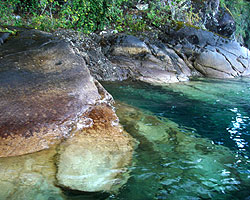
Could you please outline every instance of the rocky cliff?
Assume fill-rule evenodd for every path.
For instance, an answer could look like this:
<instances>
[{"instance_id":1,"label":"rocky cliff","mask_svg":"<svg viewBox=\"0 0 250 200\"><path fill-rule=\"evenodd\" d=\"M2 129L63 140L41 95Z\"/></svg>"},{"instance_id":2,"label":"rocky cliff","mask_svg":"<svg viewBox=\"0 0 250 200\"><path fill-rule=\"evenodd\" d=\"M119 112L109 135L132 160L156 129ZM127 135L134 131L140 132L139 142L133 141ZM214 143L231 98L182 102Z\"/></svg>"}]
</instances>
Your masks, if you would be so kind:
<instances>
[{"instance_id":1,"label":"rocky cliff","mask_svg":"<svg viewBox=\"0 0 250 200\"><path fill-rule=\"evenodd\" d=\"M239 43L205 30L180 24L171 29L150 32L138 35L115 34L104 32L100 35L93 34L89 37L81 36L77 33L64 31L56 32L55 34L65 38L73 44L78 47L79 52L85 59L90 72L97 80L108 81L131 79L141 80L146 82L162 84L182 81L186 81L193 77L230 78L250 75L249 60L250 51Z\"/></svg>"}]
</instances>

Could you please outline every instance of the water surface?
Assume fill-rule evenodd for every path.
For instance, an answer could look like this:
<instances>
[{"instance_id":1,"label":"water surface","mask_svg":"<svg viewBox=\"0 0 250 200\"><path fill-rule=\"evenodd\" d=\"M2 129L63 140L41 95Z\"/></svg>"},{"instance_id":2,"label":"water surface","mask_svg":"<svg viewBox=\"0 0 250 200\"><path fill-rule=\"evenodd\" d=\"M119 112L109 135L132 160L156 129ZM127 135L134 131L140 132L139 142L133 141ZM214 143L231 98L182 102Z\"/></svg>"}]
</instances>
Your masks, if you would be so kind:
<instances>
[{"instance_id":1,"label":"water surface","mask_svg":"<svg viewBox=\"0 0 250 200\"><path fill-rule=\"evenodd\" d=\"M155 86L144 83L131 81L112 83L102 83L113 96L116 101L116 112L124 129L132 135L137 141L137 147L134 152L132 164L126 172L127 183L114 194L104 193L86 193L59 188L56 182L56 156L59 149L55 147L51 149L16 157L0 158L0 199L31 200L141 200L202 200L206 199L219 200L250 200L250 149L249 145L250 137L250 79L234 79L228 80L206 79L197 79L193 81L162 86Z\"/></svg>"},{"instance_id":2,"label":"water surface","mask_svg":"<svg viewBox=\"0 0 250 200\"><path fill-rule=\"evenodd\" d=\"M165 86L153 86L148 84L137 82L104 83L105 88L111 93L116 101L125 103L133 108L125 110L126 105L118 106L118 114L125 129L136 138L140 143L136 151L130 179L124 188L110 199L234 199L250 199L250 149L249 145L250 137L250 79L239 79L222 80L214 79L197 79L189 82L172 84ZM154 139L160 135L166 136ZM149 119L149 115L154 118Z\"/></svg>"}]
</instances>

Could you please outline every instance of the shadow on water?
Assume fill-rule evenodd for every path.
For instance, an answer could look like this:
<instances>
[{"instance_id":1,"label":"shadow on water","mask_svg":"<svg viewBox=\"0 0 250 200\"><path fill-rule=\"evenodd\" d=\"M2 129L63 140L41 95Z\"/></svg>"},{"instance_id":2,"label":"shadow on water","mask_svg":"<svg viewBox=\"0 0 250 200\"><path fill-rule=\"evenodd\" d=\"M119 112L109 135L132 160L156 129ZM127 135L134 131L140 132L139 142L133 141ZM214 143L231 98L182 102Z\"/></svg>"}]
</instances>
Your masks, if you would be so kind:
<instances>
[{"instance_id":1,"label":"shadow on water","mask_svg":"<svg viewBox=\"0 0 250 200\"><path fill-rule=\"evenodd\" d=\"M85 192L70 190L65 190L67 189L63 190L64 195L65 195L67 200L98 200L96 199L100 200L104 200L107 199L110 195L109 193L97 192Z\"/></svg>"}]
</instances>

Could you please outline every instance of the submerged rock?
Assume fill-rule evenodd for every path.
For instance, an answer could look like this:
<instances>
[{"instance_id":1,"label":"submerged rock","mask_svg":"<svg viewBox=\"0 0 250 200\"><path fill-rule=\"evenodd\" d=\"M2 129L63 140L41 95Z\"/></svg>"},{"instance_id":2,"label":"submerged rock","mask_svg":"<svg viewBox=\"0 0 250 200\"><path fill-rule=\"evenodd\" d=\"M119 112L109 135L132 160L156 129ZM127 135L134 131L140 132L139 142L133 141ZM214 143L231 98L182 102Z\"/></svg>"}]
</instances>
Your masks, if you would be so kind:
<instances>
[{"instance_id":1,"label":"submerged rock","mask_svg":"<svg viewBox=\"0 0 250 200\"><path fill-rule=\"evenodd\" d=\"M55 146L50 149L30 154L16 157L0 158L0 186L1 188L0 199L4 200L7 199L11 199L21 200L25 199L29 200L40 199L54 199L63 200L64 198L63 192L57 187L55 185L55 177L56 167L54 159L56 152Z\"/></svg>"},{"instance_id":2,"label":"submerged rock","mask_svg":"<svg viewBox=\"0 0 250 200\"><path fill-rule=\"evenodd\" d=\"M117 109L117 113L123 126L140 142L139 149L141 150L140 154L143 154L140 162L146 162L139 164L144 166L142 172L145 177L134 180L148 186L142 191L136 191L139 195L138 199L144 199L148 189L151 194L155 194L151 198L162 199L224 199L229 198L243 185L244 187L250 184L247 171L242 171L236 162L238 159L236 155L226 147L214 144L206 138L201 138L195 132L181 128L175 123L163 117L159 118L154 116L150 113L145 113L128 105L120 103L116 105ZM154 162L158 162L158 165L149 166L154 158L158 158ZM151 172L152 178L146 178ZM244 158L241 158L242 163L246 161ZM153 183L153 188L149 187ZM150 168L150 173L148 171Z\"/></svg>"},{"instance_id":3,"label":"submerged rock","mask_svg":"<svg viewBox=\"0 0 250 200\"><path fill-rule=\"evenodd\" d=\"M60 200L67 199L60 187L62 187L66 190L77 190L79 195L81 191L83 192L115 192L126 182L129 177L129 171L126 167L131 163L134 140L117 124L117 117L111 108L104 105L100 105L89 110L86 114L80 121L85 121L89 126L84 127L80 122L75 128L74 135L60 145L55 145L49 149L26 155L16 157L0 158L0 185L1 189L0 200L10 199L21 200L25 199L29 200L38 199L56 199Z\"/></svg>"},{"instance_id":4,"label":"submerged rock","mask_svg":"<svg viewBox=\"0 0 250 200\"><path fill-rule=\"evenodd\" d=\"M58 169L57 176L58 184L64 187L74 190L94 192L101 191L115 191L126 182L129 176L126 166L131 162L133 148L132 139L118 124L118 119L111 108L106 106L97 106L87 112L81 120L89 121L90 127L88 128L84 127L77 131L74 136L63 143L60 146L57 165Z\"/></svg>"}]
</instances>

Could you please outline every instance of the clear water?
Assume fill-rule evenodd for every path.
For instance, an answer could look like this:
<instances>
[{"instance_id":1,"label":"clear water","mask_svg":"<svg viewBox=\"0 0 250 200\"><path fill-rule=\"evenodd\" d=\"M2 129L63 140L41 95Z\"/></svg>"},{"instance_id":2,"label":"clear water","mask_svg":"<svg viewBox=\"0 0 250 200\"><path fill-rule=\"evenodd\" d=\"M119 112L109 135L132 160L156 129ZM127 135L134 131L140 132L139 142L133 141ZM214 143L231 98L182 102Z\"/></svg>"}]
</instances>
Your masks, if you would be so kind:
<instances>
[{"instance_id":1,"label":"clear water","mask_svg":"<svg viewBox=\"0 0 250 200\"><path fill-rule=\"evenodd\" d=\"M154 86L139 82L102 83L113 96L117 103L116 107L120 122L126 130L139 142L135 151L128 181L120 190L113 194L103 193L86 193L74 191L64 190L57 186L55 176L56 168L55 161L58 151L56 147L43 151L17 157L0 158L0 200L10 199L21 200L131 200L205 200L209 199L216 200L250 200L250 149L249 145L250 137L250 79L219 80L213 79L199 79L184 83L172 84L165 86Z\"/></svg>"},{"instance_id":2,"label":"clear water","mask_svg":"<svg viewBox=\"0 0 250 200\"><path fill-rule=\"evenodd\" d=\"M126 185L116 194L112 195L108 199L178 199L250 199L250 149L249 145L250 137L250 79L219 80L215 79L198 79L190 82L171 84L167 86L153 86L148 84L136 82L104 83L105 88L112 94L115 100L132 106L137 109L126 116L126 108L119 113L118 105L118 114L125 129L135 137L140 143L134 156L134 164L131 170L131 177ZM163 128L166 134L162 140L151 137L160 133ZM151 122L159 120L155 125ZM155 119L147 120L151 116ZM168 130L169 126L175 126ZM133 119L134 114L138 117Z\"/></svg>"}]
</instances>

